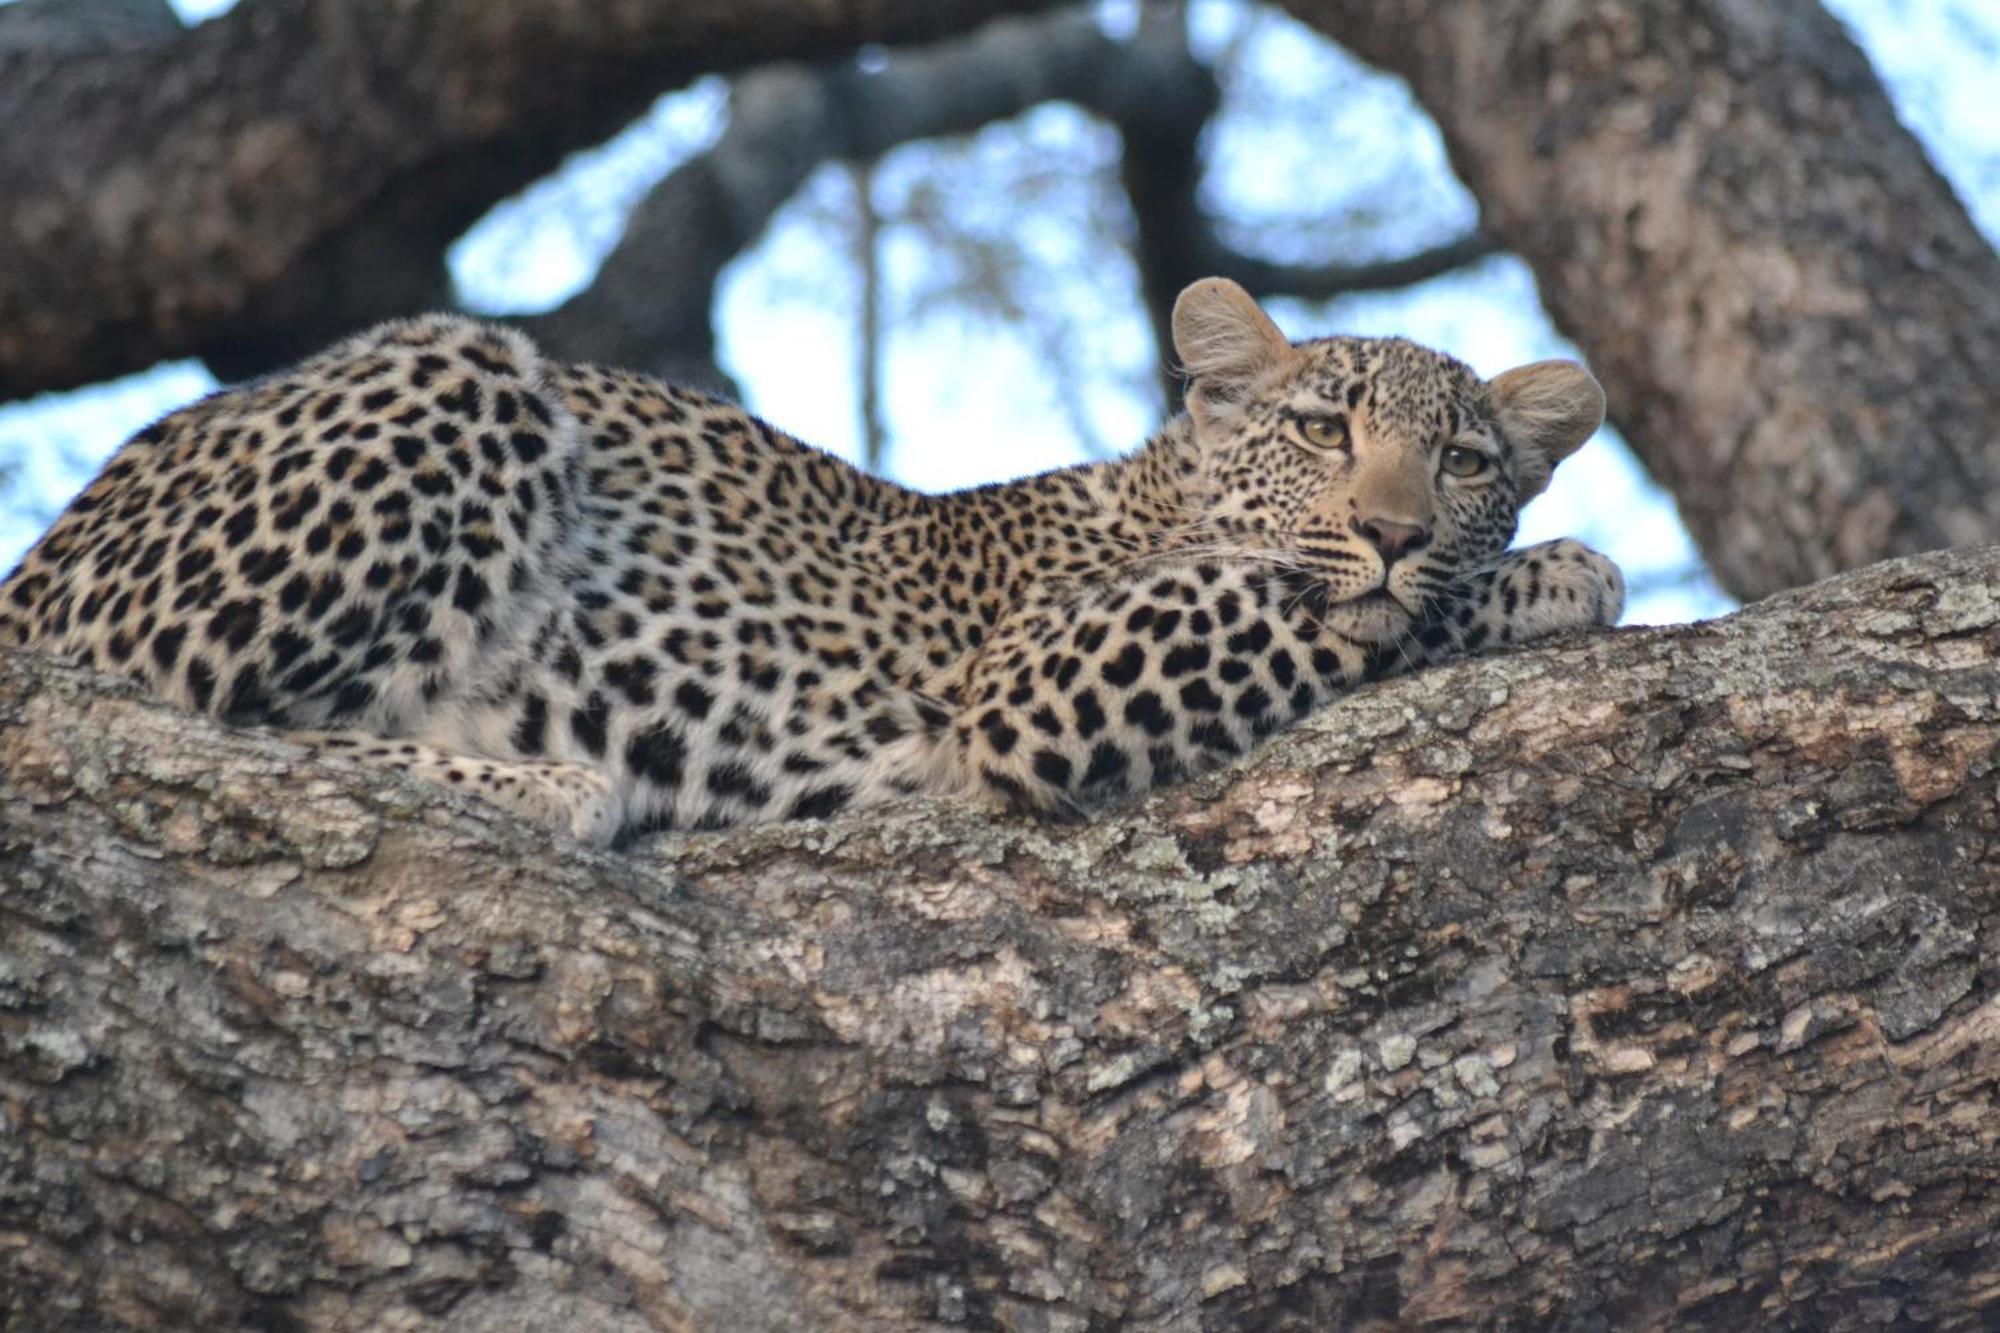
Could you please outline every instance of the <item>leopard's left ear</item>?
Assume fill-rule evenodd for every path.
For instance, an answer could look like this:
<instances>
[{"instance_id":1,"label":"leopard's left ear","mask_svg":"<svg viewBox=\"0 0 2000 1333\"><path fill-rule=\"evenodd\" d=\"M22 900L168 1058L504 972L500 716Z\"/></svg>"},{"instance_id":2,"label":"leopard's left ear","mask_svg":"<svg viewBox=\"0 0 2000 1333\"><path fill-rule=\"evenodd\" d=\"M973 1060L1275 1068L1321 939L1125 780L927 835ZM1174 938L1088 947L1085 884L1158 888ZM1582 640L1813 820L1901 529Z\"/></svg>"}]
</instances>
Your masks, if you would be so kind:
<instances>
[{"instance_id":1,"label":"leopard's left ear","mask_svg":"<svg viewBox=\"0 0 2000 1333\"><path fill-rule=\"evenodd\" d=\"M1544 489L1556 465L1578 449L1603 423L1606 399L1600 385L1580 363L1563 360L1548 360L1513 369L1494 377L1486 386L1501 431L1518 452L1523 502Z\"/></svg>"},{"instance_id":2,"label":"leopard's left ear","mask_svg":"<svg viewBox=\"0 0 2000 1333\"><path fill-rule=\"evenodd\" d=\"M1229 420L1261 382L1297 363L1297 354L1282 333L1245 289L1231 280L1211 277L1193 283L1178 296L1170 319L1175 350L1188 381L1186 404L1196 422L1206 427Z\"/></svg>"}]
</instances>

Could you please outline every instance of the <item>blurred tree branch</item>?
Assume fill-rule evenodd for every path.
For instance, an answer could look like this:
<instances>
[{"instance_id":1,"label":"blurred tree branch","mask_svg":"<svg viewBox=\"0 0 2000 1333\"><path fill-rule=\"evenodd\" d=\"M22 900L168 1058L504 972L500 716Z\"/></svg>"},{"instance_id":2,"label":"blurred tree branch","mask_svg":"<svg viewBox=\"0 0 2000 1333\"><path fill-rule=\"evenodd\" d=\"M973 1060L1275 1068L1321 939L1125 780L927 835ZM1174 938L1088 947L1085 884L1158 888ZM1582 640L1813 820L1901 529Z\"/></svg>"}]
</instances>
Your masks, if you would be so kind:
<instances>
[{"instance_id":1,"label":"blurred tree branch","mask_svg":"<svg viewBox=\"0 0 2000 1333\"><path fill-rule=\"evenodd\" d=\"M472 15L449 0L402 14L334 10L326 0L264 0L186 32L158 0L31 1L0 9L0 113L24 128L0 144L0 172L17 185L0 204L0 234L24 260L0 272L0 399L107 378L171 356L200 355L225 380L265 371L373 319L451 304L442 252L482 210L545 171L561 153L605 136L653 94L697 71L963 27L980 15L1035 5L963 1L921 13L894 5L845 27L801 14L779 23L727 5L592 27L549 0L516 0ZM1188 53L1180 10L1146 15L1134 40L1110 39L1084 9L999 21L972 35L898 53L880 70L776 63L739 77L723 139L649 192L591 286L557 310L521 321L561 355L645 368L684 382L731 388L715 361L711 319L715 280L821 162L870 160L905 142L963 134L1052 100L1072 101L1116 125L1126 145L1123 181L1132 198L1142 283L1157 331L1179 288L1208 272L1234 275L1260 294L1318 297L1415 280L1486 252L1478 236L1384 265L1286 266L1245 254L1221 240L1198 208L1196 143L1219 98L1212 73ZM135 98L81 100L111 82L145 90ZM324 105L351 100L368 113L347 121L323 115ZM387 84L394 95L345 99L339 89Z\"/></svg>"},{"instance_id":2,"label":"blurred tree branch","mask_svg":"<svg viewBox=\"0 0 2000 1333\"><path fill-rule=\"evenodd\" d=\"M864 43L918 40L968 28L997 13L1034 9L1044 0L876 0L861 6L732 0L604 6L564 0L430 0L429 4L359 5L342 0L257 0L166 41L31 41L48 8L0 6L0 249L0 400L93 382L179 356L200 355L224 378L274 363L374 318L447 303L442 252L485 209L631 120L651 98L698 74L847 52Z\"/></svg>"},{"instance_id":3,"label":"blurred tree branch","mask_svg":"<svg viewBox=\"0 0 2000 1333\"><path fill-rule=\"evenodd\" d=\"M1286 264L1260 259L1211 239L1201 250L1199 262L1204 272L1227 274L1259 297L1284 295L1319 301L1354 293L1401 288L1441 276L1500 252L1501 244L1482 230L1476 230L1402 257L1362 263Z\"/></svg>"},{"instance_id":4,"label":"blurred tree branch","mask_svg":"<svg viewBox=\"0 0 2000 1333\"><path fill-rule=\"evenodd\" d=\"M1364 264L1286 265L1247 254L1223 240L1197 203L1199 136L1220 102L1214 74L1189 52L1180 6L1146 10L1132 39L1108 37L1086 10L1073 9L1035 18L997 20L975 34L897 52L882 68L781 66L747 73L734 83L729 124L715 146L672 171L635 209L623 236L589 287L557 310L520 322L567 357L639 367L697 384L727 383L715 362L711 313L715 284L729 261L753 243L773 215L823 162L868 162L905 143L965 134L1054 100L1076 104L1117 128L1124 144L1121 179L1131 199L1142 287L1163 359L1172 345L1165 326L1174 298L1190 281L1213 274L1235 277L1258 295L1321 299L1418 282L1489 255L1496 245L1478 232L1400 259ZM1168 369L1169 402L1177 397Z\"/></svg>"},{"instance_id":5,"label":"blurred tree branch","mask_svg":"<svg viewBox=\"0 0 2000 1333\"><path fill-rule=\"evenodd\" d=\"M1048 100L1072 100L1099 81L1117 49L1085 11L1071 9L1040 19L998 20L973 34L902 52L872 73L847 62L823 68L784 64L754 71L735 80L728 125L714 147L674 169L635 209L624 234L589 287L553 312L521 322L566 356L661 371L682 366L695 381L720 382L713 360L711 309L715 283L726 264L755 240L773 215L823 162L870 160L905 142L969 132Z\"/></svg>"},{"instance_id":6,"label":"blurred tree branch","mask_svg":"<svg viewBox=\"0 0 2000 1333\"><path fill-rule=\"evenodd\" d=\"M1221 101L1213 71L1194 58L1188 47L1184 4L1146 6L1134 39L1123 50L1134 69L1118 86L1151 90L1152 94L1086 103L1117 125L1124 145L1120 176L1131 202L1137 233L1135 251L1170 404L1179 404L1179 379L1171 362L1170 314L1175 297L1190 283L1210 274L1231 277L1260 298L1285 296L1324 301L1348 294L1404 287L1447 273L1498 252L1498 243L1478 230L1400 258L1366 263L1286 264L1251 255L1224 241L1199 204L1200 137Z\"/></svg>"}]
</instances>

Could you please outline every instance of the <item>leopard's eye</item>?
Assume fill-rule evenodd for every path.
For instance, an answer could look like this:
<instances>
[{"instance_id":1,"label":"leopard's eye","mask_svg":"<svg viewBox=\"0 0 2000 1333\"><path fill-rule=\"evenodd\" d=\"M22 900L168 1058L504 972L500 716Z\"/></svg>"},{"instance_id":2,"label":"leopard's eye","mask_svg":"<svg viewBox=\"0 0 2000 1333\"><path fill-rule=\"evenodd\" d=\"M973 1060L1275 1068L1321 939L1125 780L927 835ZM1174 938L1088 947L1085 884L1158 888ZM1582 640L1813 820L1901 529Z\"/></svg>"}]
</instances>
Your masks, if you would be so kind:
<instances>
[{"instance_id":1,"label":"leopard's eye","mask_svg":"<svg viewBox=\"0 0 2000 1333\"><path fill-rule=\"evenodd\" d=\"M1329 452L1346 448L1348 444L1348 432L1344 419L1332 416L1307 416L1299 418L1299 429L1307 445L1315 450Z\"/></svg>"},{"instance_id":2,"label":"leopard's eye","mask_svg":"<svg viewBox=\"0 0 2000 1333\"><path fill-rule=\"evenodd\" d=\"M1468 478L1480 475L1492 464L1488 456L1478 450L1456 445L1446 447L1441 456L1440 464L1443 471L1453 477Z\"/></svg>"}]
</instances>

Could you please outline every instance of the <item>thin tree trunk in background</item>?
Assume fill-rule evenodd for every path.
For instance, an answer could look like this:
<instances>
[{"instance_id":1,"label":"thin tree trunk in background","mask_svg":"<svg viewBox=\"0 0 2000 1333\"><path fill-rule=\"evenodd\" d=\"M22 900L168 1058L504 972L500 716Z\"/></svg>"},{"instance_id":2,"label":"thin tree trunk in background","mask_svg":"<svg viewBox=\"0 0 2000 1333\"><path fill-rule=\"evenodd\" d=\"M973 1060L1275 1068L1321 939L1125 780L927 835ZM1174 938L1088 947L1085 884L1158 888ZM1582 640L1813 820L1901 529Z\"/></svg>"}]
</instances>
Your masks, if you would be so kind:
<instances>
[{"instance_id":1,"label":"thin tree trunk in background","mask_svg":"<svg viewBox=\"0 0 2000 1333\"><path fill-rule=\"evenodd\" d=\"M1603 0L1589 5L1518 0L1284 0L1288 10L1368 60L1404 76L1442 128L1455 168L1481 202L1485 227L1532 265L1559 326L1581 346L1607 390L1613 418L1677 502L1699 547L1724 588L1747 599L1895 554L2000 538L2000 260L1897 117L1862 53L1821 6L1769 0Z\"/></svg>"},{"instance_id":2,"label":"thin tree trunk in background","mask_svg":"<svg viewBox=\"0 0 2000 1333\"><path fill-rule=\"evenodd\" d=\"M1697 628L1615 634L1437 670L1359 693L1240 766L1085 827L1053 827L940 807L649 843L628 855L583 853L439 792L305 762L283 739L223 730L38 658L0 655L0 1323L9 1328L1333 1329L1453 1324L1545 1329L1988 1327L2000 1296L2000 964L2000 547L1889 563Z\"/></svg>"},{"instance_id":3,"label":"thin tree trunk in background","mask_svg":"<svg viewBox=\"0 0 2000 1333\"><path fill-rule=\"evenodd\" d=\"M884 299L880 261L881 221L872 196L874 170L871 164L850 164L849 173L855 204L855 228L852 245L857 274L859 362L856 375L863 439L863 466L871 473L880 474L890 433L883 409L883 333L881 317Z\"/></svg>"},{"instance_id":4,"label":"thin tree trunk in background","mask_svg":"<svg viewBox=\"0 0 2000 1333\"><path fill-rule=\"evenodd\" d=\"M1170 412L1180 410L1183 382L1174 355L1170 316L1177 296L1192 282L1224 271L1209 265L1206 245L1212 234L1199 200L1201 134L1222 101L1215 74L1194 59L1188 44L1185 3L1150 5L1142 10L1133 48L1149 51L1148 64L1175 73L1171 84L1180 91L1175 98L1134 99L1133 113L1117 122L1121 140L1120 179L1132 211L1134 228L1132 249L1154 338L1164 403Z\"/></svg>"}]
</instances>

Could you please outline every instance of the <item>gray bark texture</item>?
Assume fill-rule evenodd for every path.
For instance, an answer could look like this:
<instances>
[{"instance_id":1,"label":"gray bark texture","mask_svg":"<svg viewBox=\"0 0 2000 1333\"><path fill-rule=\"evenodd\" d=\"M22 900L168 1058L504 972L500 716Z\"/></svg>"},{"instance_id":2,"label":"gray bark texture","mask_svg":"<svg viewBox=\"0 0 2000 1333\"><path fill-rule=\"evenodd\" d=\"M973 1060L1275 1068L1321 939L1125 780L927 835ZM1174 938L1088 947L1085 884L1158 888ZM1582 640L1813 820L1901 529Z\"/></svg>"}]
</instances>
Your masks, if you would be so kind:
<instances>
[{"instance_id":1,"label":"gray bark texture","mask_svg":"<svg viewBox=\"0 0 2000 1333\"><path fill-rule=\"evenodd\" d=\"M1240 765L1095 823L1062 828L937 807L646 843L630 854L590 854L447 794L309 761L282 737L223 729L43 658L0 655L0 1327L678 1329L1981 1328L2000 1304L2000 578L2000 547L1890 561L1695 627L1612 633L1444 668L1359 692Z\"/></svg>"},{"instance_id":2,"label":"gray bark texture","mask_svg":"<svg viewBox=\"0 0 2000 1333\"><path fill-rule=\"evenodd\" d=\"M1404 76L1442 129L1455 167L1482 205L1485 228L1532 265L1556 321L1585 351L1633 448L1678 501L1692 534L1723 587L1747 599L1895 554L2000 539L2000 260L1903 126L1860 50L1820 4L1750 0L1497 0L1283 0L1287 9L1370 61Z\"/></svg>"}]
</instances>

